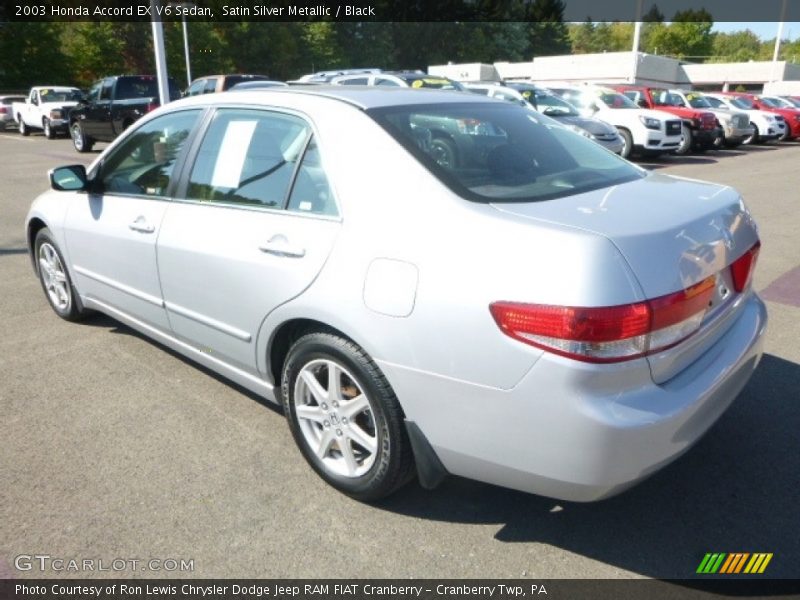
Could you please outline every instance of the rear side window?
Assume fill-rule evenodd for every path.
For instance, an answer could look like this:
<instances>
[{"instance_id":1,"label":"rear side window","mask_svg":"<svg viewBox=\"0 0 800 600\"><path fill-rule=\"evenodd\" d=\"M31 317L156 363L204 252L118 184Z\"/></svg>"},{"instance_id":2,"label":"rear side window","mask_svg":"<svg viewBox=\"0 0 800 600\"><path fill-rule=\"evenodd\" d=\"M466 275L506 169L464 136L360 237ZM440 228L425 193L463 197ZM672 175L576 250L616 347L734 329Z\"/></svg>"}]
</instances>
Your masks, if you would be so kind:
<instances>
[{"instance_id":1,"label":"rear side window","mask_svg":"<svg viewBox=\"0 0 800 600\"><path fill-rule=\"evenodd\" d=\"M509 104L492 104L465 103L408 106L373 109L367 112L433 174L457 193L470 200L485 202L512 201L524 202L551 199L611 186L643 177L646 173L611 153L595 142L564 128L553 121L526 108Z\"/></svg>"},{"instance_id":2,"label":"rear side window","mask_svg":"<svg viewBox=\"0 0 800 600\"><path fill-rule=\"evenodd\" d=\"M284 206L296 167L303 154L311 132L306 122L297 117L273 112L244 109L221 109L216 114L204 137L191 173L187 196L191 199L210 202L280 208Z\"/></svg>"}]
</instances>

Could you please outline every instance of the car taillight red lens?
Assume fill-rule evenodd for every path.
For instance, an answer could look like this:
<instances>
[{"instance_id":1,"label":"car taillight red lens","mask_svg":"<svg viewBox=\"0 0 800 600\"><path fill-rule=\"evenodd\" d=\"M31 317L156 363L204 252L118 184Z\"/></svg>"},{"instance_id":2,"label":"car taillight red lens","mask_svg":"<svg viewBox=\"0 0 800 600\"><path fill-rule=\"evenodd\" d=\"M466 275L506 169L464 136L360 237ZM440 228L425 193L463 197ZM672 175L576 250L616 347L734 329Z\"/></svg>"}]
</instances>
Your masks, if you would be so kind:
<instances>
[{"instance_id":1,"label":"car taillight red lens","mask_svg":"<svg viewBox=\"0 0 800 600\"><path fill-rule=\"evenodd\" d=\"M735 291L740 292L744 291L749 283L753 273L761 245L759 241L734 262L731 266L731 273Z\"/></svg>"},{"instance_id":2,"label":"car taillight red lens","mask_svg":"<svg viewBox=\"0 0 800 600\"><path fill-rule=\"evenodd\" d=\"M155 102L149 102L146 108L146 112L150 112L158 108L159 104Z\"/></svg>"},{"instance_id":3,"label":"car taillight red lens","mask_svg":"<svg viewBox=\"0 0 800 600\"><path fill-rule=\"evenodd\" d=\"M490 312L501 330L512 338L563 356L587 362L603 363L625 361L666 349L681 342L698 330L709 306L715 288L715 277L712 276L684 290L647 301L609 307L572 307L506 302L495 302L490 305Z\"/></svg>"},{"instance_id":4,"label":"car taillight red lens","mask_svg":"<svg viewBox=\"0 0 800 600\"><path fill-rule=\"evenodd\" d=\"M7 114L8 110L7 107L3 106L0 106L0 114Z\"/></svg>"}]
</instances>

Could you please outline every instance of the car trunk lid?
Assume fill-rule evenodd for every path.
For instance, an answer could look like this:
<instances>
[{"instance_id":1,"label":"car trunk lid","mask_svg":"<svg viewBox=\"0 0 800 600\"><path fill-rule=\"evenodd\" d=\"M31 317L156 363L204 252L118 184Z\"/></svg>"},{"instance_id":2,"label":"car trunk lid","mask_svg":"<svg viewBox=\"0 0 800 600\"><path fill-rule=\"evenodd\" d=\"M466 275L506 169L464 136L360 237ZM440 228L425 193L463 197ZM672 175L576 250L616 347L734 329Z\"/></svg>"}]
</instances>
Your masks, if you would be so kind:
<instances>
[{"instance_id":1,"label":"car trunk lid","mask_svg":"<svg viewBox=\"0 0 800 600\"><path fill-rule=\"evenodd\" d=\"M713 278L715 289L699 330L689 338L675 346L648 357L654 381L661 383L671 378L689 365L714 344L734 320L744 294L735 291L730 266L757 243L758 236L755 224L737 192L729 187L659 174L651 174L640 180L555 200L531 203L494 203L497 210L527 218L575 227L604 236L614 243L630 266L641 287L645 298L654 299L687 289Z\"/></svg>"}]
</instances>

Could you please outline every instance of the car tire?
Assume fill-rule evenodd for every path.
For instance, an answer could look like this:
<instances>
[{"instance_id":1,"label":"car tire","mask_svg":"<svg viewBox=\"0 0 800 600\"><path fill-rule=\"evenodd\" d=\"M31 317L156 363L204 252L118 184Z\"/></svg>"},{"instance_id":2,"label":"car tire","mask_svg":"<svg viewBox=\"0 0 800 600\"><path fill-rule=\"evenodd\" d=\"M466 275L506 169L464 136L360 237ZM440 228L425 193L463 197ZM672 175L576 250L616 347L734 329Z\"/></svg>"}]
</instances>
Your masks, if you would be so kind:
<instances>
[{"instance_id":1,"label":"car tire","mask_svg":"<svg viewBox=\"0 0 800 600\"><path fill-rule=\"evenodd\" d=\"M778 139L777 141L780 142L790 141L791 137L791 129L788 122L787 120L784 132Z\"/></svg>"},{"instance_id":2,"label":"car tire","mask_svg":"<svg viewBox=\"0 0 800 600\"><path fill-rule=\"evenodd\" d=\"M30 135L30 130L20 115L18 115L18 128L19 132L22 136L26 136L26 137Z\"/></svg>"},{"instance_id":3,"label":"car tire","mask_svg":"<svg viewBox=\"0 0 800 600\"><path fill-rule=\"evenodd\" d=\"M712 147L717 150L724 149L728 145L725 138L724 133L720 132L713 141Z\"/></svg>"},{"instance_id":4,"label":"car tire","mask_svg":"<svg viewBox=\"0 0 800 600\"><path fill-rule=\"evenodd\" d=\"M56 135L55 131L52 127L49 119L45 118L43 121L43 131L46 138L51 140L55 139Z\"/></svg>"},{"instance_id":5,"label":"car tire","mask_svg":"<svg viewBox=\"0 0 800 600\"><path fill-rule=\"evenodd\" d=\"M619 155L623 158L628 158L631 156L633 148L633 142L631 134L627 129L621 128L618 130L623 142L623 147L621 150Z\"/></svg>"},{"instance_id":6,"label":"car tire","mask_svg":"<svg viewBox=\"0 0 800 600\"><path fill-rule=\"evenodd\" d=\"M75 149L80 153L88 152L92 149L93 143L88 136L86 136L79 122L76 121L71 125L70 130L71 136Z\"/></svg>"},{"instance_id":7,"label":"car tire","mask_svg":"<svg viewBox=\"0 0 800 600\"><path fill-rule=\"evenodd\" d=\"M87 315L88 311L84 310L79 298L74 289L63 257L49 229L43 228L36 235L34 246L34 254L37 273L46 297L51 307L58 316L68 321L79 321Z\"/></svg>"},{"instance_id":8,"label":"car tire","mask_svg":"<svg viewBox=\"0 0 800 600\"><path fill-rule=\"evenodd\" d=\"M454 143L447 138L437 137L432 140L430 154L433 158L440 166L451 169L456 167L458 158L456 149Z\"/></svg>"},{"instance_id":9,"label":"car tire","mask_svg":"<svg viewBox=\"0 0 800 600\"><path fill-rule=\"evenodd\" d=\"M758 142L759 138L759 131L756 125L751 123L753 129L753 133L749 137L745 138L742 142L743 145L752 145Z\"/></svg>"},{"instance_id":10,"label":"car tire","mask_svg":"<svg viewBox=\"0 0 800 600\"><path fill-rule=\"evenodd\" d=\"M675 154L683 156L688 154L692 151L693 141L693 136L692 132L690 128L684 124L681 129L682 137L682 141L676 149Z\"/></svg>"},{"instance_id":11,"label":"car tire","mask_svg":"<svg viewBox=\"0 0 800 600\"><path fill-rule=\"evenodd\" d=\"M350 341L332 333L314 332L300 337L289 350L282 372L282 401L291 432L302 454L311 467L327 482L340 491L360 501L375 501L388 495L409 481L414 475L413 454L405 427L403 414L394 392L376 365L360 347Z\"/></svg>"}]
</instances>

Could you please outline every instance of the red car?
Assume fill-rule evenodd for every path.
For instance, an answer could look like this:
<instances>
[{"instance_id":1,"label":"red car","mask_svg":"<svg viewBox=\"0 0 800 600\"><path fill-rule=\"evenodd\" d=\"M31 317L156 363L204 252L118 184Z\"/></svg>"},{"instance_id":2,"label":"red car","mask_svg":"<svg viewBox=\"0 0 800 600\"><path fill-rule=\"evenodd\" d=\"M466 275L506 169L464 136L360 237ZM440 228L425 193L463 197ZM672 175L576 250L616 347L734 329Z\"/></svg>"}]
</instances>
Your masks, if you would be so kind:
<instances>
[{"instance_id":1,"label":"red car","mask_svg":"<svg viewBox=\"0 0 800 600\"><path fill-rule=\"evenodd\" d=\"M779 140L786 141L800 137L800 110L793 108L785 108L770 100L758 95L738 92L728 92L727 95L747 99L753 104L754 108L761 110L768 111L780 116L785 120L786 128L784 135Z\"/></svg>"},{"instance_id":2,"label":"red car","mask_svg":"<svg viewBox=\"0 0 800 600\"><path fill-rule=\"evenodd\" d=\"M667 112L681 118L683 125L682 129L683 141L675 151L676 154L686 154L693 150L702 152L714 147L714 142L721 133L716 118L713 113L696 109L686 105L679 95L671 93L668 89L629 85L613 85L612 88L628 97L641 107Z\"/></svg>"}]
</instances>

